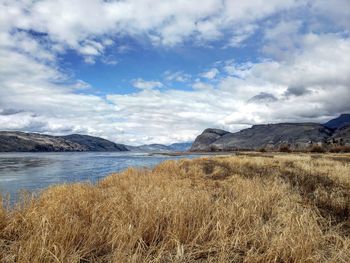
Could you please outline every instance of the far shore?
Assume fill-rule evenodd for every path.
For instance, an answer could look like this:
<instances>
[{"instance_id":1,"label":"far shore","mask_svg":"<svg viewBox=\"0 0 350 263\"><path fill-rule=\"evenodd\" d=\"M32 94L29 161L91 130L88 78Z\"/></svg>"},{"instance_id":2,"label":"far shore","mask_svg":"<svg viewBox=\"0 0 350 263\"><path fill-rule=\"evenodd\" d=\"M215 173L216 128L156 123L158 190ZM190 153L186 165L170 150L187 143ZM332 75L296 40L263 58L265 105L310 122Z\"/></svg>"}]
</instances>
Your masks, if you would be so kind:
<instances>
[{"instance_id":1,"label":"far shore","mask_svg":"<svg viewBox=\"0 0 350 263\"><path fill-rule=\"evenodd\" d=\"M299 152L285 152L271 151L267 152L251 151L229 151L207 152L192 152L186 151L188 152L153 152L148 154L148 156L162 155L165 156L183 156L196 155L205 157L206 156L238 156L259 157L274 158L275 156L290 155L294 155L311 156L311 158L320 158L324 156L324 155L328 155L328 158L344 162L350 162L350 153L333 153L329 152L321 153Z\"/></svg>"}]
</instances>

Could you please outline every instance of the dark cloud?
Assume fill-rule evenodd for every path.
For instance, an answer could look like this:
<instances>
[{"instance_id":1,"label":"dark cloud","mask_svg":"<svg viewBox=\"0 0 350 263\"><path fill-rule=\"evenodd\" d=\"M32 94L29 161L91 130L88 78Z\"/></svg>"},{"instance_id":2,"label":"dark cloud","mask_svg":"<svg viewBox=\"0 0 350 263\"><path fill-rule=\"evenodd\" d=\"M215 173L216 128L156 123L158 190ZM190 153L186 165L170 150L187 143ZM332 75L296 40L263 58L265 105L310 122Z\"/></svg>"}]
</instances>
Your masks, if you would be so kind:
<instances>
[{"instance_id":1,"label":"dark cloud","mask_svg":"<svg viewBox=\"0 0 350 263\"><path fill-rule=\"evenodd\" d=\"M285 93L285 96L302 96L308 94L312 93L311 92L308 88L306 88L303 86L292 86L288 87L288 88Z\"/></svg>"},{"instance_id":2,"label":"dark cloud","mask_svg":"<svg viewBox=\"0 0 350 263\"><path fill-rule=\"evenodd\" d=\"M254 96L247 101L250 103L267 103L274 102L278 100L273 94L265 92L262 92L257 95Z\"/></svg>"},{"instance_id":3,"label":"dark cloud","mask_svg":"<svg viewBox=\"0 0 350 263\"><path fill-rule=\"evenodd\" d=\"M6 109L0 109L0 115L6 116L9 115L14 115L18 113L25 112L22 110L13 109L9 108L4 108Z\"/></svg>"}]
</instances>

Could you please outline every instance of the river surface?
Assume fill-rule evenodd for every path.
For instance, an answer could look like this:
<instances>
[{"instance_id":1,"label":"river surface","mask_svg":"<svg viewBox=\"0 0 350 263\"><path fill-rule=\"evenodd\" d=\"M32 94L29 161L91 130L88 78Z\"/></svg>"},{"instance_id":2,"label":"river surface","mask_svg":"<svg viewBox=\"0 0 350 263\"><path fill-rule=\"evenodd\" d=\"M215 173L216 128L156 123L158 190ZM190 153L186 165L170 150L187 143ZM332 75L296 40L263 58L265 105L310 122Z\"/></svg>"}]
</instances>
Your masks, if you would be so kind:
<instances>
[{"instance_id":1,"label":"river surface","mask_svg":"<svg viewBox=\"0 0 350 263\"><path fill-rule=\"evenodd\" d=\"M166 160L186 158L192 158L196 155L177 156L151 155L146 153L124 152L86 152L82 153L0 153L0 193L3 197L8 196L11 203L18 201L20 191L23 190L33 193L37 193L42 189L55 184L78 182L94 182L114 172L120 171L130 167L152 167L161 162Z\"/></svg>"}]
</instances>

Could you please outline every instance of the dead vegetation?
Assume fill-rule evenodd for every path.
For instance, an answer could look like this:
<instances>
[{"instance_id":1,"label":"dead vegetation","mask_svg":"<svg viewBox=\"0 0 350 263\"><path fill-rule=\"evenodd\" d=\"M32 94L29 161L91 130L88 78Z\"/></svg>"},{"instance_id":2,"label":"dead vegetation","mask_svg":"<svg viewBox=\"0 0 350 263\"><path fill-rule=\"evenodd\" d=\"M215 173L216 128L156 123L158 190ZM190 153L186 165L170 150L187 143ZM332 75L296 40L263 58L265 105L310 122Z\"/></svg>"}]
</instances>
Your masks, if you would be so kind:
<instances>
[{"instance_id":1,"label":"dead vegetation","mask_svg":"<svg viewBox=\"0 0 350 263\"><path fill-rule=\"evenodd\" d=\"M193 160L171 161L164 162L152 170L142 169L131 169L105 178L96 185L77 184L52 187L44 191L38 199L26 198L22 204L10 210L0 207L0 262L345 262L350 262L350 166L348 161L331 160L336 157L348 158L340 155L320 155L316 158L306 154L298 155L289 154L267 155L201 158Z\"/></svg>"}]
</instances>

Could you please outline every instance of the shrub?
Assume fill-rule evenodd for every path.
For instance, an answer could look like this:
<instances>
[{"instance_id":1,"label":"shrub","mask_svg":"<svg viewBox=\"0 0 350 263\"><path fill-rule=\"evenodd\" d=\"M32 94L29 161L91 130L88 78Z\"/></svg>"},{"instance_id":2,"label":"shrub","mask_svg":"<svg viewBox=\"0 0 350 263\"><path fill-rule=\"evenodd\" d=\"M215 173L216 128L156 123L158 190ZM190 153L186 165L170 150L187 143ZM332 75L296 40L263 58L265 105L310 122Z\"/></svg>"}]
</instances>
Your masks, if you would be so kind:
<instances>
[{"instance_id":1,"label":"shrub","mask_svg":"<svg viewBox=\"0 0 350 263\"><path fill-rule=\"evenodd\" d=\"M330 152L335 153L345 153L350 152L350 146L336 146L332 148L331 147Z\"/></svg>"},{"instance_id":2,"label":"shrub","mask_svg":"<svg viewBox=\"0 0 350 263\"><path fill-rule=\"evenodd\" d=\"M266 152L266 149L265 148L261 148L257 150L260 152Z\"/></svg>"},{"instance_id":3,"label":"shrub","mask_svg":"<svg viewBox=\"0 0 350 263\"><path fill-rule=\"evenodd\" d=\"M290 153L291 151L290 147L287 145L281 145L279 149L280 152L285 152Z\"/></svg>"},{"instance_id":4,"label":"shrub","mask_svg":"<svg viewBox=\"0 0 350 263\"><path fill-rule=\"evenodd\" d=\"M220 151L219 147L215 145L210 145L210 151L212 152L216 152Z\"/></svg>"},{"instance_id":5,"label":"shrub","mask_svg":"<svg viewBox=\"0 0 350 263\"><path fill-rule=\"evenodd\" d=\"M315 153L323 153L327 151L322 147L318 145L315 145L310 148L310 152Z\"/></svg>"}]
</instances>

